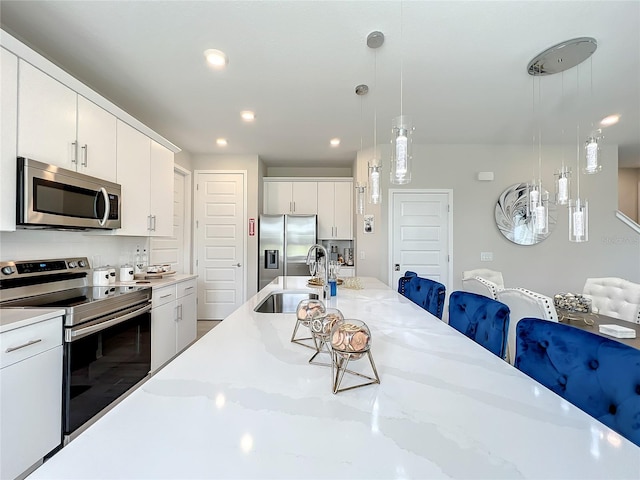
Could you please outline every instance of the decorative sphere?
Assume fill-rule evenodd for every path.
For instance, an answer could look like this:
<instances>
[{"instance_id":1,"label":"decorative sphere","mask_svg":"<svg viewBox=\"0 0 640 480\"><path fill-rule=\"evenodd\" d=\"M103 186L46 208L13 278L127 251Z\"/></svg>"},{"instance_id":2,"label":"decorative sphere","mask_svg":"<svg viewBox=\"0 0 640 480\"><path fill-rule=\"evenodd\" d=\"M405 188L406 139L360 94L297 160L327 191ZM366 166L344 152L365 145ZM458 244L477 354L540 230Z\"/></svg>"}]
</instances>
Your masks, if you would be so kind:
<instances>
[{"instance_id":1,"label":"decorative sphere","mask_svg":"<svg viewBox=\"0 0 640 480\"><path fill-rule=\"evenodd\" d=\"M297 314L297 318L303 325L308 326L310 321L314 315L325 312L325 307L324 303L320 300L314 299L305 299L300 301L296 309Z\"/></svg>"},{"instance_id":2,"label":"decorative sphere","mask_svg":"<svg viewBox=\"0 0 640 480\"><path fill-rule=\"evenodd\" d=\"M337 308L326 308L325 312L317 312L312 318L310 322L310 327L314 335L325 338L329 336L334 325L339 321L343 320L344 318L343 314Z\"/></svg>"}]
</instances>

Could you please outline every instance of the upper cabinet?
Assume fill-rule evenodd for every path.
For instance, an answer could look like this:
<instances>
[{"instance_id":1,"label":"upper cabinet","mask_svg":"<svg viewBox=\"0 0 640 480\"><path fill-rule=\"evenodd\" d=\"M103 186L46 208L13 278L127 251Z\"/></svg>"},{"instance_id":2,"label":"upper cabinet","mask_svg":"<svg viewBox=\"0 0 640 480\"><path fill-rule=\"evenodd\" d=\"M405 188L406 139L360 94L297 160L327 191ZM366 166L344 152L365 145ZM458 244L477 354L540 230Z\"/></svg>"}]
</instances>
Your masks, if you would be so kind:
<instances>
[{"instance_id":1,"label":"upper cabinet","mask_svg":"<svg viewBox=\"0 0 640 480\"><path fill-rule=\"evenodd\" d=\"M328 182L318 182L318 239L352 239L353 235L353 182L342 181Z\"/></svg>"},{"instance_id":2,"label":"upper cabinet","mask_svg":"<svg viewBox=\"0 0 640 480\"><path fill-rule=\"evenodd\" d=\"M264 181L264 202L263 211L267 214L318 214L317 192L318 183L311 181Z\"/></svg>"},{"instance_id":3,"label":"upper cabinet","mask_svg":"<svg viewBox=\"0 0 640 480\"><path fill-rule=\"evenodd\" d=\"M17 130L17 104L18 60L16 56L1 47L0 52L0 99L1 103L0 120L0 168L2 173L0 177L0 183L3 199L0 203L0 231L15 231L16 209L15 205L16 191L16 168L17 146L16 142ZM7 199L15 199L10 201Z\"/></svg>"},{"instance_id":4,"label":"upper cabinet","mask_svg":"<svg viewBox=\"0 0 640 480\"><path fill-rule=\"evenodd\" d=\"M143 236L171 236L173 232L173 176L174 160L172 152L124 122L117 121L117 182L122 186L122 227L114 233L118 235Z\"/></svg>"},{"instance_id":5,"label":"upper cabinet","mask_svg":"<svg viewBox=\"0 0 640 480\"><path fill-rule=\"evenodd\" d=\"M110 181L116 181L116 120L114 116L27 62L19 60L18 118L18 155L83 173Z\"/></svg>"}]
</instances>

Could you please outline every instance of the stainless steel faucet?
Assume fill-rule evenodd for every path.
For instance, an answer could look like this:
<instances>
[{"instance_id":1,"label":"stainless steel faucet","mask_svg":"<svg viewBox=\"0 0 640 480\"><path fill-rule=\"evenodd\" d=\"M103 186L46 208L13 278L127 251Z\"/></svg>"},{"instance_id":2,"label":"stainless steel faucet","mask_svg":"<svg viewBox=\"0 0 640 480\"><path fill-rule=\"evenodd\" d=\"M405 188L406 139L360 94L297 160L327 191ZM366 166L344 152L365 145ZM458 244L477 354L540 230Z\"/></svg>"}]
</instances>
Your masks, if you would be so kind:
<instances>
[{"instance_id":1,"label":"stainless steel faucet","mask_svg":"<svg viewBox=\"0 0 640 480\"><path fill-rule=\"evenodd\" d=\"M324 269L323 296L323 300L326 300L329 296L330 289L328 280L329 270L328 257L328 253L326 249L323 245L318 244L314 244L309 250L307 256L306 264L310 266L312 253L317 249L324 253Z\"/></svg>"}]
</instances>

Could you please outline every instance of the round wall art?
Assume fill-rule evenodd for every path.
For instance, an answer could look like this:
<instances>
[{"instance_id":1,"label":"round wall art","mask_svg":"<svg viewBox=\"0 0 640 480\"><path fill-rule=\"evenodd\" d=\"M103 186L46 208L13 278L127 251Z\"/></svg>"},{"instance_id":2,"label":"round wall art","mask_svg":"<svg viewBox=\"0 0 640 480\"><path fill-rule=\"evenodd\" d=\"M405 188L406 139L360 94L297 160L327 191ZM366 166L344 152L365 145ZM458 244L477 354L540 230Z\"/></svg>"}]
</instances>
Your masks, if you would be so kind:
<instances>
[{"instance_id":1,"label":"round wall art","mask_svg":"<svg viewBox=\"0 0 640 480\"><path fill-rule=\"evenodd\" d=\"M549 236L555 227L556 221L556 211L555 204L548 202L548 229L547 233L536 233L534 226L533 215L529 212L528 203L529 188L527 183L520 183L511 186L504 191L500 196L495 207L495 218L496 224L501 233L509 240L514 243L521 245L532 245L540 242ZM543 198L548 198L548 192L543 191Z\"/></svg>"}]
</instances>

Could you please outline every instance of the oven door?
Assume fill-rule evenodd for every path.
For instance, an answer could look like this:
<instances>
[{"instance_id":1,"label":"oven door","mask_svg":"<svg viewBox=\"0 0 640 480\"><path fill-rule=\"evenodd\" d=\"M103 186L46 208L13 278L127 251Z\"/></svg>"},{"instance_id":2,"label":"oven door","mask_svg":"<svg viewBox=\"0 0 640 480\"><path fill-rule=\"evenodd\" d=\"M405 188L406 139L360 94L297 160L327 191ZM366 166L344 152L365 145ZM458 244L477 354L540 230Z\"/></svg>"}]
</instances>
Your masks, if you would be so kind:
<instances>
[{"instance_id":1,"label":"oven door","mask_svg":"<svg viewBox=\"0 0 640 480\"><path fill-rule=\"evenodd\" d=\"M147 303L70 328L65 328L63 386L63 431L67 441L71 434L147 376L151 366L151 303Z\"/></svg>"}]
</instances>

